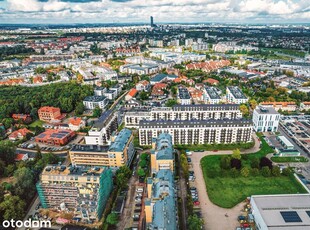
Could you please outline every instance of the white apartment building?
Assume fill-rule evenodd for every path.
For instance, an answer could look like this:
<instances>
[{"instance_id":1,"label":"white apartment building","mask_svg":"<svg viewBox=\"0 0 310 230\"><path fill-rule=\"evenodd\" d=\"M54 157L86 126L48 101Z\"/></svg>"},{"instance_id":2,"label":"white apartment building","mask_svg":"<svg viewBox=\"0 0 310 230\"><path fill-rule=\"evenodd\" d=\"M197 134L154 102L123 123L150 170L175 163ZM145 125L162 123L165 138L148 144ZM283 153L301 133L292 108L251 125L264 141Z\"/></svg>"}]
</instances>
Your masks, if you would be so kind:
<instances>
[{"instance_id":1,"label":"white apartment building","mask_svg":"<svg viewBox=\"0 0 310 230\"><path fill-rule=\"evenodd\" d=\"M142 120L150 120L154 121L161 120L172 120L170 121L179 120L201 120L216 119L214 120L223 119L238 119L242 118L242 114L239 109L239 106L234 104L220 104L214 105L208 104L201 104L199 105L176 105L172 107L141 108L135 108L125 113L124 121L126 127L137 128L139 127L139 122Z\"/></svg>"},{"instance_id":2,"label":"white apartment building","mask_svg":"<svg viewBox=\"0 0 310 230\"><path fill-rule=\"evenodd\" d=\"M88 145L102 145L108 143L112 134L117 128L118 127L117 114L115 113L110 110L105 111L98 120L89 131L87 136L85 136L85 144Z\"/></svg>"},{"instance_id":3,"label":"white apartment building","mask_svg":"<svg viewBox=\"0 0 310 230\"><path fill-rule=\"evenodd\" d=\"M227 103L241 104L246 103L247 103L248 99L243 93L241 89L239 87L235 86L230 86L226 88L226 97Z\"/></svg>"},{"instance_id":4,"label":"white apartment building","mask_svg":"<svg viewBox=\"0 0 310 230\"><path fill-rule=\"evenodd\" d=\"M267 107L257 106L254 111L253 114L253 120L254 130L257 132L276 132L278 129L279 122L280 118L280 114L272 107Z\"/></svg>"},{"instance_id":5,"label":"white apartment building","mask_svg":"<svg viewBox=\"0 0 310 230\"><path fill-rule=\"evenodd\" d=\"M187 89L188 88L180 88L179 86L178 90L177 101L182 105L190 105L192 101L191 98L191 97Z\"/></svg>"},{"instance_id":6,"label":"white apartment building","mask_svg":"<svg viewBox=\"0 0 310 230\"><path fill-rule=\"evenodd\" d=\"M203 91L204 100L206 104L219 104L221 100L221 97L218 90L214 87L205 87Z\"/></svg>"},{"instance_id":7,"label":"white apartment building","mask_svg":"<svg viewBox=\"0 0 310 230\"><path fill-rule=\"evenodd\" d=\"M173 144L177 145L210 144L216 143L217 144L221 143L225 144L230 143L244 143L252 141L252 122L249 120L244 120L240 119L238 120L198 120L176 121L161 120L159 121L148 121L144 120L140 121L139 126L139 141L140 145L152 145L152 138L156 138L162 133L169 133L172 137Z\"/></svg>"},{"instance_id":8,"label":"white apartment building","mask_svg":"<svg viewBox=\"0 0 310 230\"><path fill-rule=\"evenodd\" d=\"M105 109L109 102L108 98L107 98L104 96L87 96L83 101L83 105L84 105L86 109L92 110L96 108L97 107L102 108L100 109Z\"/></svg>"}]
</instances>

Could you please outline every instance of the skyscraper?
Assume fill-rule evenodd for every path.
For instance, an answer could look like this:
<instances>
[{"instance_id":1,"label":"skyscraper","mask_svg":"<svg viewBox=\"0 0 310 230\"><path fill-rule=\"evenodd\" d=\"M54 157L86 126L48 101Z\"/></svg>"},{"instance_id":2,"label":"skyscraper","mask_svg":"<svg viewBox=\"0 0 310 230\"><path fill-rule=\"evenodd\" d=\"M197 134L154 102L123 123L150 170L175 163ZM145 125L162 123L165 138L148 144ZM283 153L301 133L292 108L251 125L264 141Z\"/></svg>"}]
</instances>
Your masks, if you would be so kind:
<instances>
[{"instance_id":1,"label":"skyscraper","mask_svg":"<svg viewBox=\"0 0 310 230\"><path fill-rule=\"evenodd\" d=\"M150 19L151 27L154 27L153 16L150 16Z\"/></svg>"}]
</instances>

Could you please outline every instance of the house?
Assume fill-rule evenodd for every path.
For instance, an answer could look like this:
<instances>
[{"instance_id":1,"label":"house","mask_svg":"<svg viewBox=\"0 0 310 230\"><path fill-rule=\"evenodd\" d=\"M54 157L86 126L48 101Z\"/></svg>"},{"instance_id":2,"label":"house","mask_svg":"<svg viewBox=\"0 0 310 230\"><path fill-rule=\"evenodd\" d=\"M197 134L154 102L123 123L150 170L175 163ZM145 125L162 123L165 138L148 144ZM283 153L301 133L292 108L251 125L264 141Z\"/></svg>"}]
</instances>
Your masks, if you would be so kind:
<instances>
[{"instance_id":1,"label":"house","mask_svg":"<svg viewBox=\"0 0 310 230\"><path fill-rule=\"evenodd\" d=\"M70 118L69 121L69 126L70 130L75 131L77 131L82 128L85 127L85 121L83 120L79 117L72 117L74 118Z\"/></svg>"},{"instance_id":2,"label":"house","mask_svg":"<svg viewBox=\"0 0 310 230\"><path fill-rule=\"evenodd\" d=\"M125 97L125 100L128 101L135 97L138 92L138 90L134 88L132 88Z\"/></svg>"},{"instance_id":3,"label":"house","mask_svg":"<svg viewBox=\"0 0 310 230\"><path fill-rule=\"evenodd\" d=\"M211 78L207 78L209 79L202 81L205 83L207 83L211 85L218 85L219 83L219 81L215 79Z\"/></svg>"},{"instance_id":4,"label":"house","mask_svg":"<svg viewBox=\"0 0 310 230\"><path fill-rule=\"evenodd\" d=\"M44 106L45 107L41 107L38 111L38 115L40 120L47 122L51 122L57 120L61 120L63 117L61 113L59 108L54 107Z\"/></svg>"},{"instance_id":5,"label":"house","mask_svg":"<svg viewBox=\"0 0 310 230\"><path fill-rule=\"evenodd\" d=\"M13 114L12 117L15 121L21 120L25 123L27 124L31 122L32 120L29 114Z\"/></svg>"},{"instance_id":6,"label":"house","mask_svg":"<svg viewBox=\"0 0 310 230\"><path fill-rule=\"evenodd\" d=\"M281 109L283 111L293 112L296 111L297 107L296 103L294 102L263 102L259 104L265 107L274 107L276 111L280 110Z\"/></svg>"},{"instance_id":7,"label":"house","mask_svg":"<svg viewBox=\"0 0 310 230\"><path fill-rule=\"evenodd\" d=\"M35 76L37 77L33 77L33 82L32 80L33 84L38 84L43 83L43 79L42 76Z\"/></svg>"},{"instance_id":8,"label":"house","mask_svg":"<svg viewBox=\"0 0 310 230\"><path fill-rule=\"evenodd\" d=\"M147 91L145 92L149 91L150 87L150 83L146 80L143 80L139 82L136 84L136 89L139 91Z\"/></svg>"},{"instance_id":9,"label":"house","mask_svg":"<svg viewBox=\"0 0 310 230\"><path fill-rule=\"evenodd\" d=\"M9 140L12 141L20 140L26 137L27 133L32 133L31 131L25 128L21 129L20 129L12 132L9 136Z\"/></svg>"},{"instance_id":10,"label":"house","mask_svg":"<svg viewBox=\"0 0 310 230\"><path fill-rule=\"evenodd\" d=\"M188 90L192 99L194 100L192 101L198 102L203 101L203 93L202 91L192 87L189 87Z\"/></svg>"},{"instance_id":11,"label":"house","mask_svg":"<svg viewBox=\"0 0 310 230\"><path fill-rule=\"evenodd\" d=\"M165 91L167 87L167 84L163 83L156 83L153 87L152 89L151 96L156 97L162 96L165 95Z\"/></svg>"}]
</instances>

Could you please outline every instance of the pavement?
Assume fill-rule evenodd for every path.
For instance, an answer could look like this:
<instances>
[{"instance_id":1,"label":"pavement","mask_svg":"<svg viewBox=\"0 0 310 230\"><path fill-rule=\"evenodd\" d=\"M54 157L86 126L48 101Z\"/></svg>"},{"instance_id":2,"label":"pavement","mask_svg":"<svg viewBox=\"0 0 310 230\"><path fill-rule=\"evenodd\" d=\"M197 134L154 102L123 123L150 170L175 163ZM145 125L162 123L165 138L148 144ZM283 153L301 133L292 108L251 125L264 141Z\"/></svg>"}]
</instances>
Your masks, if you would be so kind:
<instances>
[{"instance_id":1,"label":"pavement","mask_svg":"<svg viewBox=\"0 0 310 230\"><path fill-rule=\"evenodd\" d=\"M201 159L205 156L215 155L219 155L232 154L232 149L227 151L219 151L215 152L213 151L197 152L193 152L191 157L192 161L192 165L190 170L193 170L196 178L195 181L195 187L197 188L200 204L201 213L205 224L204 227L205 230L225 230L234 229L240 225L236 218L240 215L243 214L242 209L246 203L242 202L230 209L222 208L216 205L211 202L208 196L206 187L203 176L202 170L200 164ZM254 153L258 151L260 146L260 142L258 137L253 133L253 138L256 144L250 149L244 150L240 152L243 154L250 153Z\"/></svg>"}]
</instances>

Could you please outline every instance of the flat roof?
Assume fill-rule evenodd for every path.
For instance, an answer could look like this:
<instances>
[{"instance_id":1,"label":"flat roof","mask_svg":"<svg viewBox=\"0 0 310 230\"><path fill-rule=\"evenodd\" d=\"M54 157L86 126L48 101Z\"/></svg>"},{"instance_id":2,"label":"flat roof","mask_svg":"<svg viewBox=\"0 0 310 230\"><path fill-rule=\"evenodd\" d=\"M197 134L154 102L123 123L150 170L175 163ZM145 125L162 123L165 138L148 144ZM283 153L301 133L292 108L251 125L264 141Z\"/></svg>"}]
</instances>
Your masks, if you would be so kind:
<instances>
[{"instance_id":1,"label":"flat roof","mask_svg":"<svg viewBox=\"0 0 310 230\"><path fill-rule=\"evenodd\" d=\"M257 106L255 109L255 111L259 114L280 114L271 106Z\"/></svg>"},{"instance_id":2,"label":"flat roof","mask_svg":"<svg viewBox=\"0 0 310 230\"><path fill-rule=\"evenodd\" d=\"M217 91L215 87L205 87L205 90L207 94L208 94L211 99L221 99L221 98Z\"/></svg>"},{"instance_id":3,"label":"flat roof","mask_svg":"<svg viewBox=\"0 0 310 230\"><path fill-rule=\"evenodd\" d=\"M103 96L88 96L82 101L95 102L100 102L106 100L107 100L107 98Z\"/></svg>"},{"instance_id":4,"label":"flat roof","mask_svg":"<svg viewBox=\"0 0 310 230\"><path fill-rule=\"evenodd\" d=\"M107 153L109 148L109 146L93 145L83 145L77 144L79 145L74 145L70 150L70 151L75 152L88 152L103 153Z\"/></svg>"},{"instance_id":5,"label":"flat roof","mask_svg":"<svg viewBox=\"0 0 310 230\"><path fill-rule=\"evenodd\" d=\"M284 144L285 145L288 147L294 147L294 145L284 136L278 136L278 140L279 138Z\"/></svg>"},{"instance_id":6,"label":"flat roof","mask_svg":"<svg viewBox=\"0 0 310 230\"><path fill-rule=\"evenodd\" d=\"M247 98L243 93L239 87L235 86L230 86L228 87L227 87L233 96L237 99L247 99Z\"/></svg>"},{"instance_id":7,"label":"flat roof","mask_svg":"<svg viewBox=\"0 0 310 230\"><path fill-rule=\"evenodd\" d=\"M288 195L261 195L251 197L251 202L255 203L261 215L269 230L293 230L310 229L310 213L306 212L310 211L310 194L290 194ZM298 216L300 218L294 218Z\"/></svg>"}]
</instances>

